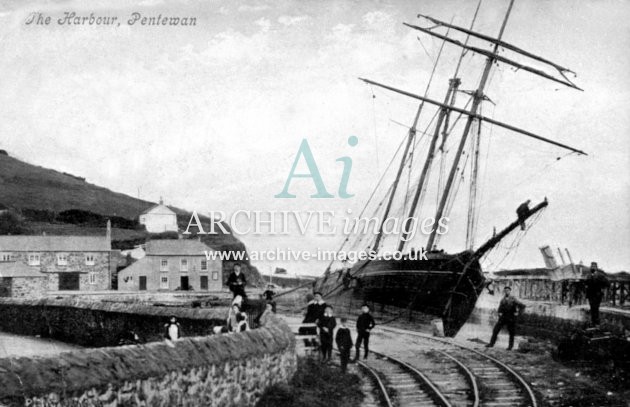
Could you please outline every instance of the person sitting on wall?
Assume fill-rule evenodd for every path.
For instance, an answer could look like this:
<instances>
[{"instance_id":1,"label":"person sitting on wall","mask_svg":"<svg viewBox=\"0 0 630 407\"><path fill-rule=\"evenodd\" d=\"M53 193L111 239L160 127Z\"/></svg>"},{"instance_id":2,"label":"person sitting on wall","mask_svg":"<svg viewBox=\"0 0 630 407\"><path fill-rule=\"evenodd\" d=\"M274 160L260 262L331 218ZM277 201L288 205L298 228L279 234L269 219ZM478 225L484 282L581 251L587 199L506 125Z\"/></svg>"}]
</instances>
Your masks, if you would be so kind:
<instances>
[{"instance_id":1,"label":"person sitting on wall","mask_svg":"<svg viewBox=\"0 0 630 407\"><path fill-rule=\"evenodd\" d=\"M119 346L128 345L140 344L142 342L140 338L135 331L129 328L126 328L120 336L118 340L118 344Z\"/></svg>"},{"instance_id":2,"label":"person sitting on wall","mask_svg":"<svg viewBox=\"0 0 630 407\"><path fill-rule=\"evenodd\" d=\"M245 324L247 324L247 315L243 312L241 312L241 309L237 304L233 304L228 315L227 322L227 327L226 325L227 332L239 332L242 325L242 321L245 321Z\"/></svg>"},{"instance_id":3,"label":"person sitting on wall","mask_svg":"<svg viewBox=\"0 0 630 407\"><path fill-rule=\"evenodd\" d=\"M235 262L234 264L232 273L228 276L227 284L229 288L232 292L234 297L239 295L243 298L247 297L245 292L246 280L245 276L242 272L241 268L241 264L239 262Z\"/></svg>"},{"instance_id":4,"label":"person sitting on wall","mask_svg":"<svg viewBox=\"0 0 630 407\"><path fill-rule=\"evenodd\" d=\"M258 326L264 326L268 324L270 320L274 318L275 312L273 308L274 303L270 302L266 302L265 309L255 320Z\"/></svg>"},{"instance_id":5,"label":"person sitting on wall","mask_svg":"<svg viewBox=\"0 0 630 407\"><path fill-rule=\"evenodd\" d=\"M236 329L235 327L234 332L241 332L246 331L250 329L247 320L245 313L239 313L236 318L237 324Z\"/></svg>"},{"instance_id":6,"label":"person sitting on wall","mask_svg":"<svg viewBox=\"0 0 630 407\"><path fill-rule=\"evenodd\" d=\"M167 340L174 341L181 338L183 336L183 332L181 326L177 321L176 317L172 316L167 324L164 325L165 329L165 337Z\"/></svg>"},{"instance_id":7,"label":"person sitting on wall","mask_svg":"<svg viewBox=\"0 0 630 407\"><path fill-rule=\"evenodd\" d=\"M267 284L267 288L263 293L263 298L267 303L271 303L273 308L273 311L275 314L276 310L276 303L273 299L275 295L275 293L273 290L273 285L269 284L268 286Z\"/></svg>"}]
</instances>

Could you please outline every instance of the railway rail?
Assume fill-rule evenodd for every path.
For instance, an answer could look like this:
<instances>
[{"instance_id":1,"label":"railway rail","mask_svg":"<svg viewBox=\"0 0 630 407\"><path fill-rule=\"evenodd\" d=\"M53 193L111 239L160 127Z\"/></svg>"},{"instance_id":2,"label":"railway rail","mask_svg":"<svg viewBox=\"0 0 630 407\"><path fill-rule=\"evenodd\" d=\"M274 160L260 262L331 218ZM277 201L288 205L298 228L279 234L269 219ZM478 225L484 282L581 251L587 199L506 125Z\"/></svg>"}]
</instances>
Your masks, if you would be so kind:
<instances>
[{"instance_id":1,"label":"railway rail","mask_svg":"<svg viewBox=\"0 0 630 407\"><path fill-rule=\"evenodd\" d=\"M360 360L358 364L365 382L363 390L367 395L364 405L368 407L382 406L393 407L465 406L470 407L539 407L538 401L532 387L514 369L492 356L473 348L449 339L435 337L417 332L394 328L380 326L377 334L386 334L405 339L406 347L387 346L386 351L382 346L376 351L371 350L368 359Z\"/></svg>"}]
</instances>

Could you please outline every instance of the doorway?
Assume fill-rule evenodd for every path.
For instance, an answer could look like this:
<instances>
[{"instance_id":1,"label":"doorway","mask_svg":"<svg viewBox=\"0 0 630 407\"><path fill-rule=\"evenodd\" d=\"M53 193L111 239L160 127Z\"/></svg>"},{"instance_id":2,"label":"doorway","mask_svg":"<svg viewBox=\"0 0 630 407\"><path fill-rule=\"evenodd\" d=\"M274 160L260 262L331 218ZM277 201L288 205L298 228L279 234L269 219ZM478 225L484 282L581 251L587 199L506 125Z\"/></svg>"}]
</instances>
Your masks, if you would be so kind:
<instances>
[{"instance_id":1,"label":"doorway","mask_svg":"<svg viewBox=\"0 0 630 407\"><path fill-rule=\"evenodd\" d=\"M139 276L139 290L143 291L146 290L147 290L147 277L145 276Z\"/></svg>"},{"instance_id":2,"label":"doorway","mask_svg":"<svg viewBox=\"0 0 630 407\"><path fill-rule=\"evenodd\" d=\"M63 273L59 273L59 285L58 289L61 291L68 290L80 290L80 274L75 272L65 272Z\"/></svg>"},{"instance_id":3,"label":"doorway","mask_svg":"<svg viewBox=\"0 0 630 407\"><path fill-rule=\"evenodd\" d=\"M189 277L187 276L181 276L180 279L180 289L184 291L190 290L189 289Z\"/></svg>"}]
</instances>

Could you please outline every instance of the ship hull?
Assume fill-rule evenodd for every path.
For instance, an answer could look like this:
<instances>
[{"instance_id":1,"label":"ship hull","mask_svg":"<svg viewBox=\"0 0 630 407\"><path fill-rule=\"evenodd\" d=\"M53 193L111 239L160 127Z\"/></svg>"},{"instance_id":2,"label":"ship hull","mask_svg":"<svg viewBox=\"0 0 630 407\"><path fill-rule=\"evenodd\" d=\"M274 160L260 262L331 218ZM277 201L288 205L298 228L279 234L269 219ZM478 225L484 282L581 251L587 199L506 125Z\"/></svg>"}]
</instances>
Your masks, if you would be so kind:
<instances>
[{"instance_id":1,"label":"ship hull","mask_svg":"<svg viewBox=\"0 0 630 407\"><path fill-rule=\"evenodd\" d=\"M357 264L348 271L352 279L335 277L331 274L319 281L316 288L331 300L347 291L351 291L353 297L373 304L382 304L417 311L433 319L442 318L445 336L454 337L471 314L484 285L484 277L479 262L473 258L471 251L454 255L439 253L430 253L427 260L405 259L397 260L374 260Z\"/></svg>"}]
</instances>

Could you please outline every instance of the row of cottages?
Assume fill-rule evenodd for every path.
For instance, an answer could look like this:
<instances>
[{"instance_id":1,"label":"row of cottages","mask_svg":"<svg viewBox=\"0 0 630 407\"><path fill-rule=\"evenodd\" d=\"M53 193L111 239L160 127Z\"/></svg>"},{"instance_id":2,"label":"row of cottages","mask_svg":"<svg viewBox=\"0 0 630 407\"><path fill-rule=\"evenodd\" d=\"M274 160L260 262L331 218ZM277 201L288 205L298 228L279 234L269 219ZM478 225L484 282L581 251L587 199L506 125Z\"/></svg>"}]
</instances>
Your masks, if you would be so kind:
<instances>
[{"instance_id":1,"label":"row of cottages","mask_svg":"<svg viewBox=\"0 0 630 407\"><path fill-rule=\"evenodd\" d=\"M188 239L180 239L178 240L153 240L146 243L145 256L130 266L120 271L118 275L118 289L126 291L154 291L165 290L220 291L222 287L222 263L220 259L209 259L206 253L217 253L198 240Z\"/></svg>"},{"instance_id":2,"label":"row of cottages","mask_svg":"<svg viewBox=\"0 0 630 407\"><path fill-rule=\"evenodd\" d=\"M25 296L39 296L47 291L66 290L96 291L109 289L111 285L111 236L108 228L107 236L34 236L22 235L16 236L6 235L0 236L0 296L20 297Z\"/></svg>"}]
</instances>

